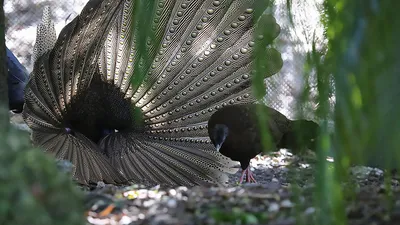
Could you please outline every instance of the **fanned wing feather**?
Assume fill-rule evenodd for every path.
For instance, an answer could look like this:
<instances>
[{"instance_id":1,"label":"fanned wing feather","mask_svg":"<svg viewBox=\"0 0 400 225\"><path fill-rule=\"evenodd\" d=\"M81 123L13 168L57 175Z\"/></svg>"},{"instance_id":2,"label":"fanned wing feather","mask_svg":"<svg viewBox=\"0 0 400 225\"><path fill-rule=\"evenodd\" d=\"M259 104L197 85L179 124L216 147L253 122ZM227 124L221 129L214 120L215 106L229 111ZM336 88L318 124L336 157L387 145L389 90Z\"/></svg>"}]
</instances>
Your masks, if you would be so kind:
<instances>
[{"instance_id":1,"label":"fanned wing feather","mask_svg":"<svg viewBox=\"0 0 400 225\"><path fill-rule=\"evenodd\" d=\"M57 38L55 29L54 24L51 20L51 14L50 7L45 5L42 18L42 23L39 24L37 28L36 43L35 41L32 57L32 61L34 62L41 56L45 53L51 50L54 46Z\"/></svg>"},{"instance_id":2,"label":"fanned wing feather","mask_svg":"<svg viewBox=\"0 0 400 225\"><path fill-rule=\"evenodd\" d=\"M110 164L109 160L105 155L101 154L99 148L92 142L84 136L79 134L75 136L62 131L48 133L40 132L34 132L32 137L33 143L41 143L37 145L42 148L47 152L54 155L57 159L68 160L75 166L72 174L79 183L84 184L95 183L99 181L116 184L126 183L127 179L117 170Z\"/></svg>"},{"instance_id":3,"label":"fanned wing feather","mask_svg":"<svg viewBox=\"0 0 400 225\"><path fill-rule=\"evenodd\" d=\"M24 111L24 118L32 129L34 143L59 158L70 160L76 167L75 178L84 184L100 180L112 183L120 183L128 180L173 185L190 185L226 184L227 174L237 172L237 164L214 150L207 133L207 122L212 113L227 105L256 102L250 86L251 79L254 27L252 22L257 21L253 14L254 0L201 0L197 1L177 0L158 0L149 24L155 35L153 42L146 43L147 55L151 60L140 64L146 73L143 81L139 86L134 88L130 81L135 77L134 64L137 57L137 21L133 21L135 9L135 0L90 0L80 15L64 28L52 50L42 56L36 61L32 77L26 91L26 105ZM112 85L121 94L107 93L102 103L93 107L91 114L101 113L103 109L114 112L117 105L113 105L113 98L125 96L124 100L114 101L123 106L125 100L129 102L143 113L144 128L139 129L135 120L132 129L125 130L107 135L97 144L80 133L71 134L66 131L66 115L82 115L70 113L81 110L78 106L70 103L76 98L89 90L94 80ZM282 65L280 55L274 48L266 47L268 57L265 61L271 61L266 72L266 77L276 73ZM272 16L270 23L272 39L279 35L279 28ZM113 120L109 116L121 117L127 113L109 113L100 118Z\"/></svg>"},{"instance_id":4,"label":"fanned wing feather","mask_svg":"<svg viewBox=\"0 0 400 225\"><path fill-rule=\"evenodd\" d=\"M47 41L47 32L38 32L37 46L47 46L54 45L51 51L37 51L39 56L34 65L33 71L25 91L25 104L23 112L23 117L32 130L32 139L34 144L41 147L50 152L58 159L70 160L76 167L74 174L75 179L84 184L90 182L105 181L109 183L125 183L126 180L123 175L112 167L108 160L92 142L77 132L76 138L65 131L64 116L68 109L68 105L75 94L88 86L97 67L96 61L99 56L102 41L113 20L113 15L120 9L119 5L123 2L92 0L85 7L80 15L76 18L63 29L56 43L47 45L40 43Z\"/></svg>"},{"instance_id":5,"label":"fanned wing feather","mask_svg":"<svg viewBox=\"0 0 400 225\"><path fill-rule=\"evenodd\" d=\"M117 169L122 170L126 176L138 180L148 180L152 182L173 185L203 185L216 183L223 184L229 179L225 173L232 173L237 171L237 168L233 168L236 164L229 159L212 149L212 145L206 143L206 141L195 143L186 142L179 139L175 140L166 138L161 141L159 137L145 136L140 134L128 133L117 133L104 138L100 147L107 149L113 149L108 154L111 159L112 163Z\"/></svg>"}]
</instances>

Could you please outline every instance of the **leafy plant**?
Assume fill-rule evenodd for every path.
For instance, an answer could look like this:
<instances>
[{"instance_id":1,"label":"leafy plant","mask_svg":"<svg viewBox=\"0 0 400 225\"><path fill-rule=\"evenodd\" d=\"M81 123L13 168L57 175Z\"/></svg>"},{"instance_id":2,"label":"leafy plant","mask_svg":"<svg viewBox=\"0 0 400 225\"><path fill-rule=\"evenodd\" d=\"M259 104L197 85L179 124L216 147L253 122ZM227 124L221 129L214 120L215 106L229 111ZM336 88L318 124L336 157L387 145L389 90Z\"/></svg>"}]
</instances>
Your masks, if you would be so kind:
<instances>
[{"instance_id":1,"label":"leafy plant","mask_svg":"<svg viewBox=\"0 0 400 225\"><path fill-rule=\"evenodd\" d=\"M68 175L59 171L53 158L39 149L32 149L28 134L25 132L17 130L12 127L7 126L8 121L2 120L0 126L7 129L1 130L0 142L0 224L8 224L23 225L30 224L34 225L57 224L64 224L73 225L84 224L83 201L82 194L73 183ZM8 112L4 109L0 109L0 117L5 118Z\"/></svg>"}]
</instances>

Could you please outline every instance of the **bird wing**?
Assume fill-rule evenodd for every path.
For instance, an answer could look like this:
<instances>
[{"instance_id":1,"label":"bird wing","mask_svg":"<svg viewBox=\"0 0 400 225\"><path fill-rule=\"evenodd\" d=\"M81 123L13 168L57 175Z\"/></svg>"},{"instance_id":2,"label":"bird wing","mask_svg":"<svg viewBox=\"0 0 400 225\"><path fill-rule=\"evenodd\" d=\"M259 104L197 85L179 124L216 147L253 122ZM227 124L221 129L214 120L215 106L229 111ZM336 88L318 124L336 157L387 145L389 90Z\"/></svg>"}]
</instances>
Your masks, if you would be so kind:
<instances>
[{"instance_id":1,"label":"bird wing","mask_svg":"<svg viewBox=\"0 0 400 225\"><path fill-rule=\"evenodd\" d=\"M73 175L77 181L83 184L87 184L91 182L104 181L108 183L122 183L127 181L123 175L111 165L108 159L102 154L100 149L84 136L78 133L74 135L66 134L64 117L67 110L67 105L76 94L90 84L93 75L97 68L93 62L98 58L101 47L100 43L106 38L104 34L114 14L120 9L121 2L91 0L77 17L62 30L56 42L52 41L55 34L53 25L49 22L50 16L48 9L45 10L43 22L39 25L35 51L36 58L33 71L25 91L25 104L23 114L24 119L32 131L32 137L33 143L53 155L58 159L70 160L75 166ZM96 28L103 25L103 29Z\"/></svg>"},{"instance_id":2,"label":"bird wing","mask_svg":"<svg viewBox=\"0 0 400 225\"><path fill-rule=\"evenodd\" d=\"M136 73L130 63L138 57L135 44L137 32L127 33L134 9L132 5L126 4L122 14L110 32L102 51L99 64L103 74L107 74L104 78L118 87L144 115L144 134L138 134L134 132L112 134L102 141L102 149L111 149L108 153L114 166L120 170L128 177L141 180L146 179L162 183L188 185L210 183L224 183L227 179L226 172L232 173L236 171L236 163L214 151L207 133L207 120L218 109L228 105L250 103L255 101L251 88L251 72L253 64L252 54L254 46L254 29L253 22L257 20L253 14L254 0L231 1L227 0L223 1L208 0L187 2L182 0L157 3L156 13L149 26L156 28L156 40L160 41L159 46L151 45L147 46L152 63L144 64L146 76L140 86L135 87L129 82ZM275 49L267 46L268 57L266 61L281 62L280 54L274 54ZM271 15L271 33L274 38L279 34L280 29ZM269 76L277 72L281 65L277 63L270 67Z\"/></svg>"},{"instance_id":3,"label":"bird wing","mask_svg":"<svg viewBox=\"0 0 400 225\"><path fill-rule=\"evenodd\" d=\"M136 181L149 181L155 184L177 185L175 184L192 186L195 185L220 184L224 185L228 180L226 173L235 173L238 169L233 167L237 165L226 157L215 151L210 144L207 144L206 140L193 139L190 141L179 138L172 138L150 137L134 133L116 133L110 135L103 139L100 145L103 149L112 149L108 154L114 167L123 172L126 177Z\"/></svg>"},{"instance_id":4,"label":"bird wing","mask_svg":"<svg viewBox=\"0 0 400 225\"><path fill-rule=\"evenodd\" d=\"M32 61L34 62L41 56L52 49L56 43L57 37L54 25L54 23L51 19L51 13L50 8L49 6L45 6L43 12L42 18L42 22L38 24L37 31L36 40L34 46L32 57Z\"/></svg>"},{"instance_id":5,"label":"bird wing","mask_svg":"<svg viewBox=\"0 0 400 225\"><path fill-rule=\"evenodd\" d=\"M61 158L72 161L77 168L74 176L86 183L101 179L118 183L124 177L134 181L145 180L156 183L195 185L213 183L224 184L227 178L226 172L234 172L232 167L236 164L220 154L214 151L207 134L207 120L214 111L224 106L255 101L251 88L252 53L255 45L253 36L254 32L253 22L259 21L254 15L255 0L211 0L189 1L179 0L157 1L148 25L154 31L155 37L145 44L148 61L140 61L136 44L138 40L137 23L134 19L136 1L120 0L90 0L80 14L62 30L52 50L42 55L35 63L31 79L28 84L25 95L27 104L24 110L24 118L33 131L34 143ZM87 138L78 133L72 135L66 131L66 113L81 110L71 102L75 97L89 89L93 80L99 80L114 85L131 104L143 114L143 128L110 134L101 140L100 145L95 145ZM271 15L269 24L274 38L279 34L279 27ZM131 81L139 76L138 68L146 73L140 85L133 85ZM268 60L281 62L280 54L270 54ZM266 51L274 52L273 48L266 46ZM139 67L134 67L134 62L139 62ZM272 75L272 69L267 75Z\"/></svg>"},{"instance_id":6,"label":"bird wing","mask_svg":"<svg viewBox=\"0 0 400 225\"><path fill-rule=\"evenodd\" d=\"M74 136L59 131L57 132L33 132L32 139L34 143L40 143L40 146L47 152L53 155L60 160L68 160L75 166L71 172L73 176L79 183L87 185L91 183L97 183L98 181L102 181L106 183L119 184L123 184L127 182L127 178L122 175L120 171L116 170L105 155L101 154L99 147L82 135L78 133Z\"/></svg>"}]
</instances>

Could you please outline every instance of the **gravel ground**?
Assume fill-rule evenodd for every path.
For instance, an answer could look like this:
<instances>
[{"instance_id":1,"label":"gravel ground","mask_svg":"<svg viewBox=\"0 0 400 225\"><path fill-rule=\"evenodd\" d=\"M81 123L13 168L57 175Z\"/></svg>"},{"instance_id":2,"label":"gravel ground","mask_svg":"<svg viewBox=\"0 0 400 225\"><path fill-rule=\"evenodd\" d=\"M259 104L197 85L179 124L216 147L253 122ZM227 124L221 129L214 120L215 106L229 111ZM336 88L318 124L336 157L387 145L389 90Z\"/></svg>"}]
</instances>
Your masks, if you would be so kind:
<instances>
[{"instance_id":1,"label":"gravel ground","mask_svg":"<svg viewBox=\"0 0 400 225\"><path fill-rule=\"evenodd\" d=\"M299 160L299 158L295 156L286 150L282 150L277 153L270 154L271 157L260 155L255 158L251 160L250 164L251 166L251 170L255 176L258 184L268 184L272 182L286 183L285 175L288 171L287 166L293 161ZM232 186L236 186L240 178L241 174L241 169L235 174L230 176L229 185ZM306 166L306 164L304 163L301 165Z\"/></svg>"},{"instance_id":2,"label":"gravel ground","mask_svg":"<svg viewBox=\"0 0 400 225\"><path fill-rule=\"evenodd\" d=\"M170 189L164 189L157 187L151 189L135 186L120 188L110 185L101 185L87 193L87 214L88 224L216 224L269 224L278 225L317 224L314 220L317 209L313 207L313 196L315 189L313 182L313 166L305 163L301 159L297 159L293 166L298 170L277 166L271 166L267 162L276 162L291 155L286 152L282 151L272 156L263 156L253 160L254 172L259 183L240 185L233 183L228 187L195 187L191 188L181 187ZM351 225L380 224L400 224L400 195L397 178L392 180L393 201L390 209L385 196L386 190L383 184L383 174L382 170L366 167L354 167L351 172L355 187L353 197L345 200L347 219ZM290 179L301 180L297 194L294 193ZM231 176L236 180L240 177L240 173ZM293 171L297 177L295 179L289 177Z\"/></svg>"},{"instance_id":3,"label":"gravel ground","mask_svg":"<svg viewBox=\"0 0 400 225\"><path fill-rule=\"evenodd\" d=\"M258 183L237 185L242 170L230 176L230 181L228 187L177 187L173 188L151 187L136 185L121 187L100 183L90 189L82 188L86 196L85 201L87 224L97 225L110 224L146 224L155 225L168 224L181 225L202 224L268 224L273 225L320 224L314 220L318 209L313 206L315 190L314 174L316 161L314 154L310 152L297 156L292 154L287 149L267 155L259 155L251 161L252 170ZM350 182L343 184L343 192L344 205L347 219L351 225L379 225L400 224L400 200L399 177L394 177L391 182L391 188L389 192L384 184L383 171L375 168L365 167L352 167L350 173ZM24 123L20 115L10 113L12 124L20 129L29 130ZM68 165L60 163L61 168L68 168ZM392 200L388 200L387 196L388 192L392 196Z\"/></svg>"}]
</instances>

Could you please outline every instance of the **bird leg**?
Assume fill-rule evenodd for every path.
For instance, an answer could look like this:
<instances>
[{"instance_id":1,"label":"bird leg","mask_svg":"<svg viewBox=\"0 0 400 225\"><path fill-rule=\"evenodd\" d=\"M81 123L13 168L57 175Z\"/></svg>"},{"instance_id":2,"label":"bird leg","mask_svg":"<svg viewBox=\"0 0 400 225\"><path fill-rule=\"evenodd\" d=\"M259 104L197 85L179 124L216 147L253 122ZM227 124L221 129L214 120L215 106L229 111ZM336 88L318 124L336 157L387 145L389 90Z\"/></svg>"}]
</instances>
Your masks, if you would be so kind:
<instances>
[{"instance_id":1,"label":"bird leg","mask_svg":"<svg viewBox=\"0 0 400 225\"><path fill-rule=\"evenodd\" d=\"M240 178L239 183L241 184L243 181L244 176L246 176L246 182L250 183L254 182L252 183L257 183L257 182L254 177L253 174L250 169L250 166L249 166L244 170L243 169L242 174Z\"/></svg>"}]
</instances>

